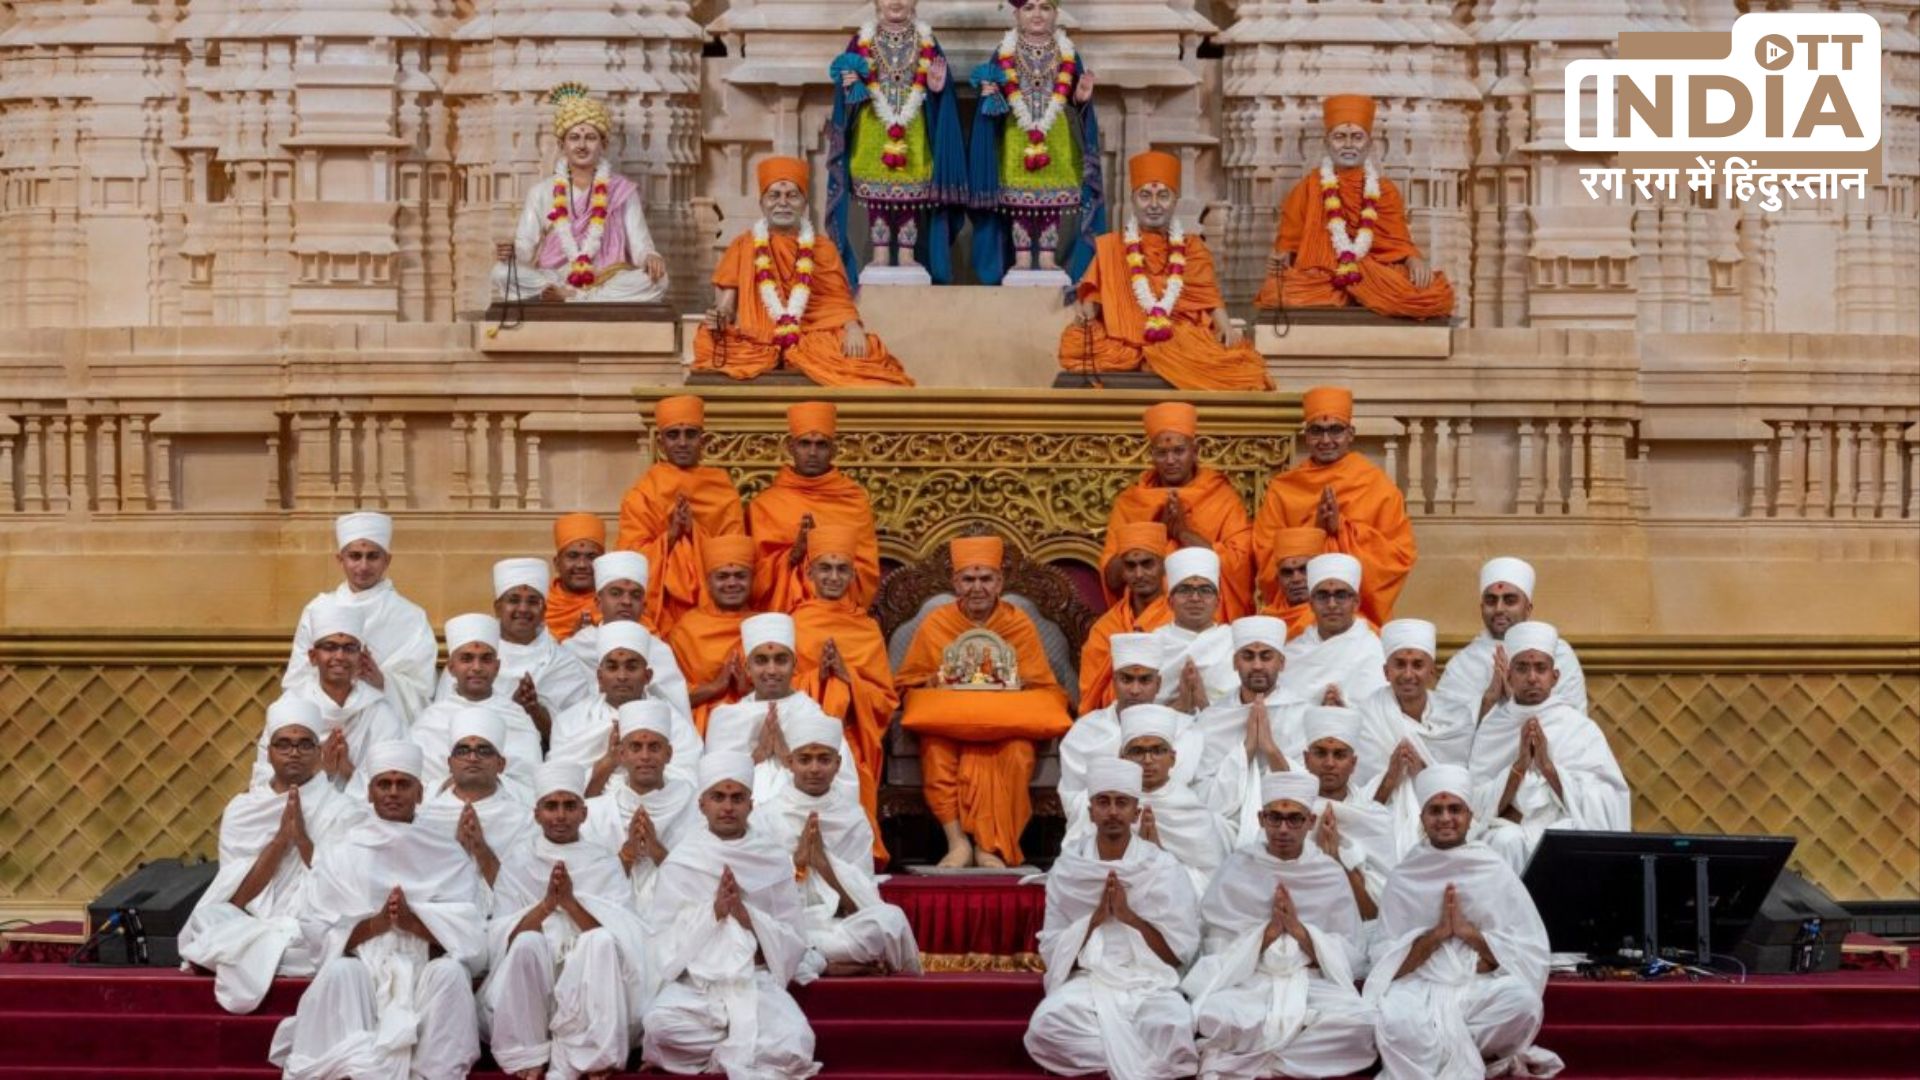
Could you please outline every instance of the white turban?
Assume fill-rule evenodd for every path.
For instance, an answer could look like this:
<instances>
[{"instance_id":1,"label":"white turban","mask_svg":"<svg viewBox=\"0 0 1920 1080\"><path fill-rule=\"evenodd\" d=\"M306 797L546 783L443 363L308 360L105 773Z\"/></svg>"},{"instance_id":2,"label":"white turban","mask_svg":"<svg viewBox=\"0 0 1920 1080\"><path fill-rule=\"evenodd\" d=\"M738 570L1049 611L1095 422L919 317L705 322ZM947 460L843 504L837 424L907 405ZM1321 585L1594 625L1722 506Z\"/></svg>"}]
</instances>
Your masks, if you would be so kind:
<instances>
[{"instance_id":1,"label":"white turban","mask_svg":"<svg viewBox=\"0 0 1920 1080\"><path fill-rule=\"evenodd\" d=\"M534 772L534 796L536 800L557 792L563 792L584 798L587 776L586 766L576 762L550 761L541 764Z\"/></svg>"},{"instance_id":2,"label":"white turban","mask_svg":"<svg viewBox=\"0 0 1920 1080\"><path fill-rule=\"evenodd\" d=\"M840 721L824 713L810 713L798 717L786 725L786 733L792 749L796 750L803 746L816 744L824 746L838 752L842 751L844 740L843 728Z\"/></svg>"},{"instance_id":3,"label":"white turban","mask_svg":"<svg viewBox=\"0 0 1920 1080\"><path fill-rule=\"evenodd\" d=\"M1549 623L1537 621L1527 621L1510 626L1504 636L1503 641L1506 653L1510 661L1526 651L1540 651L1551 659L1554 655L1559 640L1556 627Z\"/></svg>"},{"instance_id":4,"label":"white turban","mask_svg":"<svg viewBox=\"0 0 1920 1080\"><path fill-rule=\"evenodd\" d=\"M1121 715L1121 748L1138 738L1151 737L1159 738L1171 746L1175 741L1181 714L1168 706L1144 703L1128 707Z\"/></svg>"},{"instance_id":5,"label":"white turban","mask_svg":"<svg viewBox=\"0 0 1920 1080\"><path fill-rule=\"evenodd\" d=\"M424 759L422 749L409 739L376 741L366 750L362 765L365 775L370 779L389 772L400 772L420 780L423 771Z\"/></svg>"},{"instance_id":6,"label":"white turban","mask_svg":"<svg viewBox=\"0 0 1920 1080\"><path fill-rule=\"evenodd\" d=\"M1210 549L1197 547L1188 547L1177 550L1164 558L1164 570L1169 591L1174 587L1193 577L1200 577L1217 586L1220 580L1220 560L1218 555Z\"/></svg>"},{"instance_id":7,"label":"white turban","mask_svg":"<svg viewBox=\"0 0 1920 1080\"><path fill-rule=\"evenodd\" d=\"M1117 757L1095 757L1087 765L1086 786L1089 797L1105 792L1115 793L1139 799L1143 796L1143 771L1139 764Z\"/></svg>"},{"instance_id":8,"label":"white turban","mask_svg":"<svg viewBox=\"0 0 1920 1080\"><path fill-rule=\"evenodd\" d=\"M1352 749L1358 750L1360 722L1359 715L1351 709L1325 706L1313 706L1306 709L1304 719L1305 745L1310 746L1322 739L1329 738L1337 739Z\"/></svg>"},{"instance_id":9,"label":"white turban","mask_svg":"<svg viewBox=\"0 0 1920 1080\"><path fill-rule=\"evenodd\" d=\"M1436 657L1437 631L1434 624L1425 620L1406 618L1389 621L1382 627L1380 633L1383 655L1389 658L1397 651L1411 649L1425 653L1428 657Z\"/></svg>"},{"instance_id":10,"label":"white turban","mask_svg":"<svg viewBox=\"0 0 1920 1080\"><path fill-rule=\"evenodd\" d=\"M731 751L719 751L705 754L701 757L697 773L699 790L702 794L723 782L732 781L752 790L755 768L752 758L746 753Z\"/></svg>"},{"instance_id":11,"label":"white turban","mask_svg":"<svg viewBox=\"0 0 1920 1080\"><path fill-rule=\"evenodd\" d=\"M364 640L365 624L365 614L359 607L340 603L328 598L323 598L314 604L312 610L312 641L318 642L332 635L347 635L358 641Z\"/></svg>"},{"instance_id":12,"label":"white turban","mask_svg":"<svg viewBox=\"0 0 1920 1080\"><path fill-rule=\"evenodd\" d=\"M603 590L613 582L623 580L630 581L644 588L649 582L650 568L647 558L638 552L619 550L605 553L593 560L594 586L596 592Z\"/></svg>"},{"instance_id":13,"label":"white turban","mask_svg":"<svg viewBox=\"0 0 1920 1080\"><path fill-rule=\"evenodd\" d=\"M1414 788L1419 804L1423 807L1437 795L1443 793L1452 794L1470 804L1473 785L1471 775L1464 766L1429 764L1414 778Z\"/></svg>"},{"instance_id":14,"label":"white turban","mask_svg":"<svg viewBox=\"0 0 1920 1080\"><path fill-rule=\"evenodd\" d=\"M627 702L617 709L617 718L620 738L624 739L640 731L648 731L670 739L673 727L671 707L665 702L650 698L642 698Z\"/></svg>"},{"instance_id":15,"label":"white turban","mask_svg":"<svg viewBox=\"0 0 1920 1080\"><path fill-rule=\"evenodd\" d=\"M1233 647L1235 652L1252 644L1267 644L1276 649L1283 649L1287 640L1287 627L1283 620L1270 616L1253 615L1240 618L1233 621L1230 626Z\"/></svg>"},{"instance_id":16,"label":"white turban","mask_svg":"<svg viewBox=\"0 0 1920 1080\"><path fill-rule=\"evenodd\" d=\"M492 569L493 594L496 599L516 587L524 585L533 589L545 597L550 583L547 560L535 558L510 558L497 561Z\"/></svg>"},{"instance_id":17,"label":"white turban","mask_svg":"<svg viewBox=\"0 0 1920 1080\"><path fill-rule=\"evenodd\" d=\"M362 511L339 515L334 524L337 550L343 549L349 544L358 540L370 541L385 551L390 551L393 532L392 518L382 512Z\"/></svg>"},{"instance_id":18,"label":"white turban","mask_svg":"<svg viewBox=\"0 0 1920 1080\"><path fill-rule=\"evenodd\" d=\"M1309 591L1325 580L1336 580L1344 583L1356 591L1361 588L1362 576L1361 564L1352 556L1341 553L1326 553L1312 557L1306 565Z\"/></svg>"},{"instance_id":19,"label":"white turban","mask_svg":"<svg viewBox=\"0 0 1920 1080\"><path fill-rule=\"evenodd\" d=\"M500 630L498 620L492 615L477 613L467 613L450 618L445 625L446 646L450 653L467 644L483 644L497 651L500 643Z\"/></svg>"},{"instance_id":20,"label":"white turban","mask_svg":"<svg viewBox=\"0 0 1920 1080\"><path fill-rule=\"evenodd\" d=\"M270 704L266 712L265 737L270 741L277 732L289 726L302 726L317 737L323 736L338 724L328 724L323 713L317 704L305 698L284 695Z\"/></svg>"},{"instance_id":21,"label":"white turban","mask_svg":"<svg viewBox=\"0 0 1920 1080\"><path fill-rule=\"evenodd\" d=\"M1129 667L1145 667L1158 671L1161 665L1162 646L1158 637L1149 633L1120 633L1110 637L1111 665L1114 671Z\"/></svg>"},{"instance_id":22,"label":"white turban","mask_svg":"<svg viewBox=\"0 0 1920 1080\"><path fill-rule=\"evenodd\" d=\"M1483 593L1495 583L1506 583L1518 589L1531 600L1534 594L1536 575L1531 565L1521 559L1509 557L1497 557L1486 562L1480 570L1480 589Z\"/></svg>"},{"instance_id":23,"label":"white turban","mask_svg":"<svg viewBox=\"0 0 1920 1080\"><path fill-rule=\"evenodd\" d=\"M761 645L772 644L783 646L790 651L794 650L796 637L794 622L790 615L779 613L764 613L744 619L741 624L741 637L744 654L750 654Z\"/></svg>"},{"instance_id":24,"label":"white turban","mask_svg":"<svg viewBox=\"0 0 1920 1080\"><path fill-rule=\"evenodd\" d=\"M1320 787L1318 779L1313 774L1302 771L1279 771L1267 773L1261 778L1260 789L1261 806L1265 806L1281 800L1291 801L1310 808L1319 793Z\"/></svg>"},{"instance_id":25,"label":"white turban","mask_svg":"<svg viewBox=\"0 0 1920 1080\"><path fill-rule=\"evenodd\" d=\"M638 654L644 661L647 657L653 641L652 637L641 623L630 621L622 621L602 625L597 636L597 660L603 660L615 649L624 649Z\"/></svg>"},{"instance_id":26,"label":"white turban","mask_svg":"<svg viewBox=\"0 0 1920 1080\"><path fill-rule=\"evenodd\" d=\"M481 738L497 751L505 751L506 733L504 718L491 708L477 706L460 708L451 719L449 726L451 744L456 745L466 738Z\"/></svg>"}]
</instances>

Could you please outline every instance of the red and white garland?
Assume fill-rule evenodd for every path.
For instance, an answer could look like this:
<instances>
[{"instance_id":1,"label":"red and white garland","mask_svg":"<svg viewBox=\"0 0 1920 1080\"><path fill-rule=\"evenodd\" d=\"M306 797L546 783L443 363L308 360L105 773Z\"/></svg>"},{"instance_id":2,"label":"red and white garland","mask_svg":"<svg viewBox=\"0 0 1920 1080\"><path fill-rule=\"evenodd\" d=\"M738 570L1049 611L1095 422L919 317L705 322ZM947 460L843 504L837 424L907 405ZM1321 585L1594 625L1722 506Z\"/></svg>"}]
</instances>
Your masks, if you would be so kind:
<instances>
[{"instance_id":1,"label":"red and white garland","mask_svg":"<svg viewBox=\"0 0 1920 1080\"><path fill-rule=\"evenodd\" d=\"M1319 181L1326 218L1326 227L1336 255L1336 267L1332 280L1333 285L1346 289L1362 280L1357 265L1370 251L1374 238L1374 227L1378 220L1378 203L1381 193L1379 175L1372 160L1365 161L1360 229L1350 237L1339 193L1339 184L1331 160L1323 158L1320 168Z\"/></svg>"},{"instance_id":2,"label":"red and white garland","mask_svg":"<svg viewBox=\"0 0 1920 1080\"><path fill-rule=\"evenodd\" d=\"M782 350L798 343L800 322L810 300L815 235L811 221L803 221L797 239L796 282L786 298L781 298L774 276L768 225L762 218L753 227L753 263L757 291L763 305L775 324L774 344Z\"/></svg>"},{"instance_id":3,"label":"red and white garland","mask_svg":"<svg viewBox=\"0 0 1920 1080\"><path fill-rule=\"evenodd\" d=\"M1177 220L1171 224L1168 234L1169 248L1167 263L1168 280L1164 291L1158 298L1153 294L1146 269L1138 222L1129 221L1123 239L1130 287L1136 301L1145 315L1145 339L1149 344L1169 340L1173 335L1172 313L1183 288L1186 259L1186 243L1183 228Z\"/></svg>"},{"instance_id":4,"label":"red and white garland","mask_svg":"<svg viewBox=\"0 0 1920 1080\"><path fill-rule=\"evenodd\" d=\"M936 53L932 31L927 23L916 21L914 27L919 42L915 75L911 88L897 110L883 91L879 68L873 45L878 26L873 21L862 24L856 40L855 51L867 64L866 84L869 101L877 116L885 126L888 141L883 145L881 159L888 170L903 170L908 163L908 146L905 140L907 129L913 118L919 115L928 89L930 67Z\"/></svg>"},{"instance_id":5,"label":"red and white garland","mask_svg":"<svg viewBox=\"0 0 1920 1080\"><path fill-rule=\"evenodd\" d=\"M590 199L590 218L585 246L576 243L571 223L571 176L568 164L563 158L557 165L552 190L552 206L547 217L549 227L557 230L562 251L567 258L567 283L578 288L591 287L596 281L593 260L599 251L609 215L609 166L603 159L596 168Z\"/></svg>"},{"instance_id":6,"label":"red and white garland","mask_svg":"<svg viewBox=\"0 0 1920 1080\"><path fill-rule=\"evenodd\" d=\"M1027 131L1029 145L1023 151L1023 164L1028 171L1038 171L1047 167L1051 160L1044 144L1051 129L1066 107L1077 70L1077 59L1072 43L1063 30L1055 30L1055 43L1059 59L1051 95L1037 117L1033 116L1021 88L1015 56L1019 41L1017 31L1009 30L1003 38L996 55L996 60L1004 76L1007 102L1015 120Z\"/></svg>"}]
</instances>

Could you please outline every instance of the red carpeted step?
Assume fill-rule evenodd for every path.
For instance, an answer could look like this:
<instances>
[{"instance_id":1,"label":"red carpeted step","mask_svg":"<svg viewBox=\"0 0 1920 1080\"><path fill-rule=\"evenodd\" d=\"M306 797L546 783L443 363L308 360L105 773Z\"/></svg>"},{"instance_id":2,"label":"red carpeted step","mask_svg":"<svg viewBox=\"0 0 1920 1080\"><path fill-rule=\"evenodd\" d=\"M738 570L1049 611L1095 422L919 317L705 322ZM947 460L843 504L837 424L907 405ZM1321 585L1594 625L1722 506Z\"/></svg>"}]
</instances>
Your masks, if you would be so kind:
<instances>
[{"instance_id":1,"label":"red carpeted step","mask_svg":"<svg viewBox=\"0 0 1920 1080\"><path fill-rule=\"evenodd\" d=\"M270 1015L197 1017L188 1022L176 1015L122 1015L109 1018L69 1012L7 1010L0 1013L0 1040L8 1063L29 1065L138 1066L152 1063L163 1052L169 1065L202 1069L252 1066L264 1060L280 1016Z\"/></svg>"},{"instance_id":2,"label":"red carpeted step","mask_svg":"<svg viewBox=\"0 0 1920 1080\"><path fill-rule=\"evenodd\" d=\"M1657 1029L1636 1025L1599 1025L1549 1020L1539 1036L1539 1043L1561 1055L1569 1064L1569 1073L1577 1075L1576 1064L1584 1063L1631 1076L1638 1068L1660 1076L1690 1070L1693 1076L1802 1077L1812 1072L1840 1076L1879 1076L1920 1060L1920 1027L1913 1018L1901 1023L1859 1023L1798 1026L1717 1022L1697 1025L1677 1023Z\"/></svg>"},{"instance_id":3,"label":"red carpeted step","mask_svg":"<svg viewBox=\"0 0 1920 1080\"><path fill-rule=\"evenodd\" d=\"M850 1069L897 1069L907 1065L931 1069L959 1071L1016 1069L1032 1066L1022 1043L1027 1024L1025 1017L993 1020L913 1017L892 1019L854 1019L822 1018L811 1020L816 1037L815 1060Z\"/></svg>"},{"instance_id":4,"label":"red carpeted step","mask_svg":"<svg viewBox=\"0 0 1920 1080\"><path fill-rule=\"evenodd\" d=\"M1655 983L1597 983L1555 980L1547 986L1546 1009L1549 1022L1559 1017L1589 1024L1680 1025L1693 1026L1718 1023L1773 1024L1800 1026L1862 1022L1898 1023L1920 1017L1920 985L1897 986L1758 983L1738 984Z\"/></svg>"}]
</instances>

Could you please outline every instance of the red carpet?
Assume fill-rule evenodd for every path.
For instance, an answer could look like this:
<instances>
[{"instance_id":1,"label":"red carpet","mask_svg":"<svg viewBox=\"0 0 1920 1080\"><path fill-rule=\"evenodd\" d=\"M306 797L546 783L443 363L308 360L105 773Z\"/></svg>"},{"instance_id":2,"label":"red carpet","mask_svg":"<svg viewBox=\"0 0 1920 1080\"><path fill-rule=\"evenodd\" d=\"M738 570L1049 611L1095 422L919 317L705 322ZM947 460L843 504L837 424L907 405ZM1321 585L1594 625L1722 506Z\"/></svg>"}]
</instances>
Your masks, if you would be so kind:
<instances>
[{"instance_id":1,"label":"red carpet","mask_svg":"<svg viewBox=\"0 0 1920 1080\"><path fill-rule=\"evenodd\" d=\"M1037 970L1036 936L1044 920L1044 887L1037 885L1019 886L1016 875L1005 875L935 876L896 875L880 887L883 899L900 907L915 930L917 941L930 970Z\"/></svg>"}]
</instances>

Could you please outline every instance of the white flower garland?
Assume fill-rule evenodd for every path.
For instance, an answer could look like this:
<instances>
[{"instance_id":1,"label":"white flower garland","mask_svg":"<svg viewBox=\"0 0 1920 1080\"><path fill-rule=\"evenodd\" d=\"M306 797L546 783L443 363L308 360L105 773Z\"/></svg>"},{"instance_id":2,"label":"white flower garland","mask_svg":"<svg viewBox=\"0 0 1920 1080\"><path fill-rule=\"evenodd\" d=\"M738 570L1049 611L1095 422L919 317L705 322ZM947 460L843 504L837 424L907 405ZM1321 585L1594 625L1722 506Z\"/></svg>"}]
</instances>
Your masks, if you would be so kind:
<instances>
[{"instance_id":1,"label":"white flower garland","mask_svg":"<svg viewBox=\"0 0 1920 1080\"><path fill-rule=\"evenodd\" d=\"M869 101L877 116L885 126L907 127L914 117L919 116L926 94L924 78L917 78L898 109L894 109L886 94L878 92L879 74L877 60L871 60L868 78L869 90ZM923 54L933 46L933 33L929 24L916 20L914 26L918 41L915 58L917 76L924 76L928 65ZM867 21L858 30L858 43L871 53L877 30L877 22Z\"/></svg>"},{"instance_id":2,"label":"white flower garland","mask_svg":"<svg viewBox=\"0 0 1920 1080\"><path fill-rule=\"evenodd\" d=\"M587 253L589 260L598 255L606 227L607 215L603 213L591 217L584 248L574 238L570 212L565 219L550 219L549 228L557 232L566 266L571 267ZM571 172L566 161L563 157L558 163L554 174L556 191L571 191ZM603 191L607 187L610 175L609 163L604 159L597 165L591 191Z\"/></svg>"},{"instance_id":3,"label":"white flower garland","mask_svg":"<svg viewBox=\"0 0 1920 1080\"><path fill-rule=\"evenodd\" d=\"M811 220L803 220L797 239L799 256L796 265L796 285L784 300L780 297L777 284L772 274L769 228L763 217L754 224L752 232L755 248L755 268L758 279L758 294L765 309L776 325L776 341L784 346L798 339L798 326L810 300L810 282L814 266L812 257L815 235Z\"/></svg>"},{"instance_id":4,"label":"white flower garland","mask_svg":"<svg viewBox=\"0 0 1920 1080\"><path fill-rule=\"evenodd\" d=\"M1054 92L1054 87L1047 88L1047 100L1036 119L1031 99L1038 95L1038 88L1022 87L1021 92L1012 104L1019 114L1016 118L1029 133L1039 133L1042 142L1063 112L1067 102L1066 95ZM1055 29L1055 43L1058 54L1055 83L1059 82L1059 66L1076 61L1076 55L1071 41L1064 30ZM997 58L1004 71L1012 61L1017 51L1019 37L1017 30L1010 29L1003 37L997 53Z\"/></svg>"},{"instance_id":5,"label":"white flower garland","mask_svg":"<svg viewBox=\"0 0 1920 1080\"><path fill-rule=\"evenodd\" d=\"M1369 253L1374 239L1373 221L1377 219L1377 204L1381 194L1379 174L1371 159L1364 162L1362 224L1357 234L1350 235L1344 214L1338 212L1338 181L1330 158L1322 158L1319 179L1324 198L1328 199L1327 230L1336 254L1345 257L1340 261L1356 263Z\"/></svg>"},{"instance_id":6,"label":"white flower garland","mask_svg":"<svg viewBox=\"0 0 1920 1080\"><path fill-rule=\"evenodd\" d=\"M1137 221L1130 219L1122 236L1133 296L1146 318L1147 340L1151 342L1164 341L1172 336L1171 317L1183 288L1186 259L1184 229L1176 218L1170 224L1168 235L1169 251L1167 284L1163 293L1156 298L1151 288L1141 248L1141 236Z\"/></svg>"}]
</instances>

